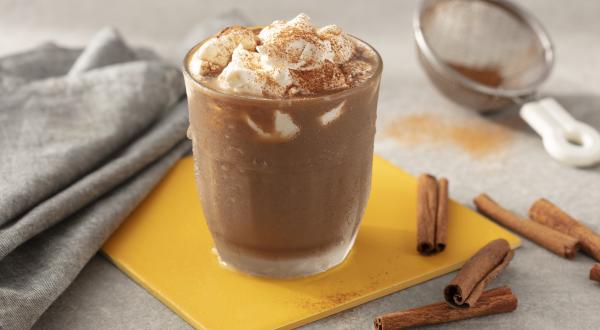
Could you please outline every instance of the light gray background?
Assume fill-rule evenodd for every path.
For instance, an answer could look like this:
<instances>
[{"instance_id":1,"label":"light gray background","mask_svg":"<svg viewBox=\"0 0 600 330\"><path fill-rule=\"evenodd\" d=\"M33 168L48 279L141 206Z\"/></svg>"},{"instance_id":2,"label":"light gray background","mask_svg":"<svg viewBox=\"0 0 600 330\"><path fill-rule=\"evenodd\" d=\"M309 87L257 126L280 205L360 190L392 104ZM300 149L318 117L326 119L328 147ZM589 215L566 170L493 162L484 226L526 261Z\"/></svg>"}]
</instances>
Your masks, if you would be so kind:
<instances>
[{"instance_id":1,"label":"light gray background","mask_svg":"<svg viewBox=\"0 0 600 330\"><path fill-rule=\"evenodd\" d=\"M531 131L519 124L514 111L482 118L449 102L433 90L416 62L411 33L411 17L417 5L417 1L269 1L241 2L237 6L233 0L207 1L180 0L170 1L136 1L0 0L0 55L32 46L51 38L67 45L82 46L99 29L108 24L118 27L131 44L152 47L168 58L178 61L182 52L180 42L194 23L218 12L238 6L255 22L268 22L280 18L290 18L299 12L306 12L319 25L335 23L374 45L382 54L385 64L380 100L376 152L414 174L426 171L450 177L452 198L469 205L476 194L486 191L508 208L523 214L534 199L545 196L600 231L600 171L598 167L582 170L569 168L553 162L543 151L540 142ZM563 260L525 241L507 271L494 283L510 285L519 297L520 305L515 313L449 324L442 327L476 329L487 327L510 329L520 328L571 329L597 328L600 323L600 287L586 279L593 260L580 254L575 261ZM96 256L71 286L37 323L37 329L186 329L188 325L102 257ZM556 44L558 58L554 73L542 89L542 93L556 96L580 118L600 129L600 2L585 0L528 0L519 2L534 13L546 26ZM414 146L386 138L384 132L395 118L422 112L432 113L451 122L509 122L510 140L495 154L475 158L450 142L424 143ZM433 302L440 299L440 290L453 275L447 275L312 324L305 328L370 329L374 315Z\"/></svg>"}]
</instances>

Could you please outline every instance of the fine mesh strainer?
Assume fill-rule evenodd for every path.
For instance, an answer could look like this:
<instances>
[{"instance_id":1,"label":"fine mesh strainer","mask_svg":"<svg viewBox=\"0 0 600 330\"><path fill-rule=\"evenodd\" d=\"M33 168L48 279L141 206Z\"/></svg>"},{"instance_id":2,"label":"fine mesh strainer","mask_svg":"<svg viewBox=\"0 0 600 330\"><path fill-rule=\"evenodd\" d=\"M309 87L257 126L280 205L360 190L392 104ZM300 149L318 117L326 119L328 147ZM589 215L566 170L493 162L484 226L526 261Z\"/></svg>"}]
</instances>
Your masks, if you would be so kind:
<instances>
[{"instance_id":1,"label":"fine mesh strainer","mask_svg":"<svg viewBox=\"0 0 600 330\"><path fill-rule=\"evenodd\" d=\"M533 16L509 1L495 0L424 0L414 19L414 29L419 59L434 85L446 96L458 103L481 112L491 111L517 104L521 105L520 116L543 138L544 146L550 155L561 162L576 166L588 166L600 162L600 136L594 128L573 118L552 98L537 99L536 89L549 77L554 61L554 53L552 43L543 27Z\"/></svg>"}]
</instances>

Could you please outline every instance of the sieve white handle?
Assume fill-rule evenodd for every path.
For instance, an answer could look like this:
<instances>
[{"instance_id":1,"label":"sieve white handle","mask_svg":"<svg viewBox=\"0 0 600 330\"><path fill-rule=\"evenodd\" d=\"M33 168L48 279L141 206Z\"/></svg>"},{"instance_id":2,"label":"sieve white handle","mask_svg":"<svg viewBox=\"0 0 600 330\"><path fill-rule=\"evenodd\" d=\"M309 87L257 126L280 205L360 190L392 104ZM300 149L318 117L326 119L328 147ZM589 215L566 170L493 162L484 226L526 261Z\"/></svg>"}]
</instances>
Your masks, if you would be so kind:
<instances>
[{"instance_id":1,"label":"sieve white handle","mask_svg":"<svg viewBox=\"0 0 600 330\"><path fill-rule=\"evenodd\" d=\"M546 98L525 104L521 107L520 116L542 137L544 146L549 155L561 162L572 166L583 167L595 164L600 161L600 135L597 130L590 126L573 118L557 101L551 98Z\"/></svg>"}]
</instances>

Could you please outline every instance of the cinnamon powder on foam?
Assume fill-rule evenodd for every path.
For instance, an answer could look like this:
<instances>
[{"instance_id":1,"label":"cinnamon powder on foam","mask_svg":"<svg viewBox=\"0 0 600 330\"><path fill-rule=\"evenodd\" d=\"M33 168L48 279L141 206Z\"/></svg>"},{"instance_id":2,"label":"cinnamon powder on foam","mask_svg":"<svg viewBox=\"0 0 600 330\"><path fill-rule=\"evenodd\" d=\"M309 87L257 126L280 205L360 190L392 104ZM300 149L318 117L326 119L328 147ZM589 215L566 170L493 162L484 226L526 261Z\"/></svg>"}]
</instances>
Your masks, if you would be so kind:
<instances>
[{"instance_id":1,"label":"cinnamon powder on foam","mask_svg":"<svg viewBox=\"0 0 600 330\"><path fill-rule=\"evenodd\" d=\"M480 120L469 119L463 120L460 123L452 122L445 118L431 113L422 113L420 114L413 114L400 118L392 123L384 133L384 136L392 138L402 143L413 145L424 143L450 143L461 149L467 153L473 158L482 158L489 156L498 152L505 148L512 138L512 134L510 130L504 127Z\"/></svg>"},{"instance_id":2,"label":"cinnamon powder on foam","mask_svg":"<svg viewBox=\"0 0 600 330\"><path fill-rule=\"evenodd\" d=\"M268 74L261 72L261 68L253 65L253 59L241 58L246 68L258 72L255 83L264 86L262 94L267 97L274 96L292 96L298 94L319 94L323 92L340 90L350 88L361 84L374 74L376 63L369 63L376 60L376 56L372 51L368 51L365 46L350 38L350 45L334 38L338 35L336 30L325 32L322 37L311 24L300 23L295 26L290 26L278 32L276 37L264 42L255 37L257 46L264 46L269 45L268 51L272 57L283 59L289 63L297 63L302 60L306 62L296 69L288 69L294 83L288 86L280 86L278 82ZM303 40L324 52L322 41L327 39L331 45L335 61L343 52L351 51L351 57L346 61L339 63L327 60L320 64L313 59L301 59L303 49L293 49L288 46L296 40ZM211 78L215 78L222 72L223 68L205 61L202 65L201 75ZM240 33L249 29L239 26L232 26L223 30L215 35L216 39L232 33ZM256 37L262 29L250 29ZM246 49L255 54L257 49ZM338 33L343 34L340 28Z\"/></svg>"},{"instance_id":3,"label":"cinnamon powder on foam","mask_svg":"<svg viewBox=\"0 0 600 330\"><path fill-rule=\"evenodd\" d=\"M313 93L317 93L329 90L348 88L349 86L346 82L346 78L339 66L330 61L326 60L320 67L313 69L305 69L317 64L312 61L308 61L298 69L290 69L290 73L297 83L295 87ZM292 53L288 48L288 44L296 40L305 40L316 47L321 48L321 39L314 31L306 29L310 27L302 26L300 27L292 27L278 33L276 38L272 42L273 48L278 58L285 58L291 63L297 63L301 60L302 49ZM332 45L335 51L336 45ZM353 61L351 59L347 62Z\"/></svg>"}]
</instances>

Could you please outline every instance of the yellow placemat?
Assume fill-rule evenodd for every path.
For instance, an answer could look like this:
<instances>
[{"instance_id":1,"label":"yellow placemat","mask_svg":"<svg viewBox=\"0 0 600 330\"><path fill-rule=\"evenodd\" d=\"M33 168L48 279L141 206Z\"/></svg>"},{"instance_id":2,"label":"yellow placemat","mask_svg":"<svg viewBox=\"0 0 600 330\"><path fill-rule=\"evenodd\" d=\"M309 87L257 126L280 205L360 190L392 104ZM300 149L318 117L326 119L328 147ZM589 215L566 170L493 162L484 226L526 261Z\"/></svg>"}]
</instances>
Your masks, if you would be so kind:
<instances>
[{"instance_id":1,"label":"yellow placemat","mask_svg":"<svg viewBox=\"0 0 600 330\"><path fill-rule=\"evenodd\" d=\"M448 245L443 253L427 257L420 256L416 251L415 195L416 183L414 178L380 158L375 156L372 191L364 219L353 250L347 260L341 265L323 274L297 280L273 280L257 278L222 268L211 250L212 242L202 214L195 187L192 159L188 157L179 162L139 207L132 213L104 246L103 251L121 269L196 328L221 329L261 329L288 328L299 326L449 272L458 268L475 252L492 239L503 237L509 241L514 249L521 243L517 237L469 209L454 202L450 203Z\"/></svg>"}]
</instances>

